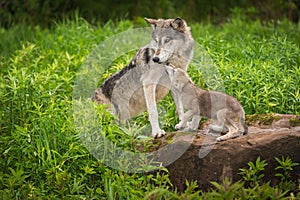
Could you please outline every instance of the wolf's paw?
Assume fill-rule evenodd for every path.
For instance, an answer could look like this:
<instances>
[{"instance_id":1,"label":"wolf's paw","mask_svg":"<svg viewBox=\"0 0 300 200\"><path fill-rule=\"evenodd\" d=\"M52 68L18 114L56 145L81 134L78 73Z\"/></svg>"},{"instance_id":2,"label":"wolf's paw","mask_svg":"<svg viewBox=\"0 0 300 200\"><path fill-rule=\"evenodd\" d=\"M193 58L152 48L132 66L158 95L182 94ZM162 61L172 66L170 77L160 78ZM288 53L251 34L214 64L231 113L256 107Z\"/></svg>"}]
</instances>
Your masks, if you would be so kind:
<instances>
[{"instance_id":1,"label":"wolf's paw","mask_svg":"<svg viewBox=\"0 0 300 200\"><path fill-rule=\"evenodd\" d=\"M160 129L161 130L156 131L153 133L152 134L154 138L159 138L165 135L166 134L165 131Z\"/></svg>"}]
</instances>

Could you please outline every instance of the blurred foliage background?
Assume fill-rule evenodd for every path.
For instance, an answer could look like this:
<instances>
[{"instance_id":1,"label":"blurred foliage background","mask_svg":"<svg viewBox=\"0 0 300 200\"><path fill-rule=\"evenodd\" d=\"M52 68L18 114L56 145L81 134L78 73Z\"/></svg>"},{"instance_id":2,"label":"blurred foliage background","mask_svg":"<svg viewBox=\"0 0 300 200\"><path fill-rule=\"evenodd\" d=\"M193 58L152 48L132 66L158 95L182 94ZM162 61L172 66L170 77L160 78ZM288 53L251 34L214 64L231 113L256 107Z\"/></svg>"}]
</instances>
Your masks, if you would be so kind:
<instances>
[{"instance_id":1,"label":"blurred foliage background","mask_svg":"<svg viewBox=\"0 0 300 200\"><path fill-rule=\"evenodd\" d=\"M175 1L167 0L148 1L128 0L37 0L0 0L0 25L7 28L15 24L25 23L27 25L46 27L51 27L54 21L61 20L72 15L76 11L82 17L93 24L105 23L110 20L117 21L123 19L129 19L138 22L142 19L140 17L165 18L181 17L191 22L198 22L219 24L227 20L232 14L239 15L243 15L248 19L259 20L263 22L274 22L275 26L281 18L285 18L298 24L300 16L300 0L179 0Z\"/></svg>"}]
</instances>

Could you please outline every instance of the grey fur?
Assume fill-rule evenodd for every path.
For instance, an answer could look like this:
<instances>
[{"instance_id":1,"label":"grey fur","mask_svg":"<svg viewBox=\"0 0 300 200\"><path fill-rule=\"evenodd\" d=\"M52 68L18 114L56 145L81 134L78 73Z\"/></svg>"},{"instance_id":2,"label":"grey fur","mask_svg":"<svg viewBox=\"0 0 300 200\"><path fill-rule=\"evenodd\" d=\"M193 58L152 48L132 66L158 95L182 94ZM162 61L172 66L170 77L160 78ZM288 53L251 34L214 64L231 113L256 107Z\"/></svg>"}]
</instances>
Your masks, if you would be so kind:
<instances>
[{"instance_id":1,"label":"grey fur","mask_svg":"<svg viewBox=\"0 0 300 200\"><path fill-rule=\"evenodd\" d=\"M152 34L152 38L149 44L139 49L129 64L120 71L108 78L95 92L91 99L100 104L108 104L113 113L118 116L121 121L127 120L147 110L149 114L149 119L154 137L161 137L166 133L159 127L156 103L168 94L170 87L170 81L165 69L165 64L172 64L186 71L193 56L194 41L191 35L190 30L185 21L179 18L175 19L152 19L144 18L154 29ZM177 112L181 118L183 110L178 107L179 103L174 96Z\"/></svg>"}]
</instances>

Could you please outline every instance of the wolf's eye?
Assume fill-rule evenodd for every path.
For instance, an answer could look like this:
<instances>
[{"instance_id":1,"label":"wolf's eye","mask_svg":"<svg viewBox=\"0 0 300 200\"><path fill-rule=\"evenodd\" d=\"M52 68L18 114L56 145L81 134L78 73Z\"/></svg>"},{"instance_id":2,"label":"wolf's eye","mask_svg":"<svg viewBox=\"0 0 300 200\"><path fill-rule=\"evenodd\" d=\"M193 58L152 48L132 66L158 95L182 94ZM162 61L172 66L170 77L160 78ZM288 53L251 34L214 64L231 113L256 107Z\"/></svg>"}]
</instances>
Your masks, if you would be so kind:
<instances>
[{"instance_id":1,"label":"wolf's eye","mask_svg":"<svg viewBox=\"0 0 300 200\"><path fill-rule=\"evenodd\" d=\"M171 39L170 38L166 38L165 41L165 43L167 43L171 41Z\"/></svg>"}]
</instances>

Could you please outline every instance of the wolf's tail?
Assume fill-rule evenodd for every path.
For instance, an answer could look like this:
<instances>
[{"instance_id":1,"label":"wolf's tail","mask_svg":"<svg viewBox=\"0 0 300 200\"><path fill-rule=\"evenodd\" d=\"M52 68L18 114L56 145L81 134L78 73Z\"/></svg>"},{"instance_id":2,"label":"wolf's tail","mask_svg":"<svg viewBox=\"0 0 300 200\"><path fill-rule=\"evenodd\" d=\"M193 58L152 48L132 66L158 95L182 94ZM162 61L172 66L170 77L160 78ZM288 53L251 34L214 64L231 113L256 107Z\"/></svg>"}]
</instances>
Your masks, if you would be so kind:
<instances>
[{"instance_id":1,"label":"wolf's tail","mask_svg":"<svg viewBox=\"0 0 300 200\"><path fill-rule=\"evenodd\" d=\"M246 135L248 132L248 125L246 123L245 117L243 117L241 118L241 122L242 124L244 129L243 134L244 135Z\"/></svg>"},{"instance_id":2,"label":"wolf's tail","mask_svg":"<svg viewBox=\"0 0 300 200\"><path fill-rule=\"evenodd\" d=\"M96 89L94 93L91 97L91 100L94 101L95 101L99 104L109 104L111 103L108 98L104 95L101 89L102 88L97 88L99 89Z\"/></svg>"}]
</instances>

